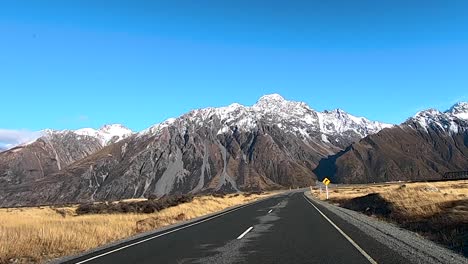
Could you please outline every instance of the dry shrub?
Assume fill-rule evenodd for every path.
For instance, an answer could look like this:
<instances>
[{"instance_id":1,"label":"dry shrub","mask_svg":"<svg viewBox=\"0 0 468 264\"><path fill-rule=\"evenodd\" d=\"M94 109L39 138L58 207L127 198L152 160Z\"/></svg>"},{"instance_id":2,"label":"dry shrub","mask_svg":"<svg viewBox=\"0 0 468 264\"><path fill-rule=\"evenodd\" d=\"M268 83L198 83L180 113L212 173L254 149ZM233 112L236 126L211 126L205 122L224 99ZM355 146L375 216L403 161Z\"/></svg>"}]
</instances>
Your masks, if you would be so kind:
<instances>
[{"instance_id":1,"label":"dry shrub","mask_svg":"<svg viewBox=\"0 0 468 264\"><path fill-rule=\"evenodd\" d=\"M191 202L193 199L193 195L176 195L172 196L168 196L158 199L151 199L142 201L130 202L102 203L83 204L78 206L76 213L80 215L89 214L104 214L127 213L142 213L149 214L165 209L169 207L176 206L183 203Z\"/></svg>"},{"instance_id":2,"label":"dry shrub","mask_svg":"<svg viewBox=\"0 0 468 264\"><path fill-rule=\"evenodd\" d=\"M225 193L221 192L217 193L213 193L212 196L215 197L219 198L223 198L227 195Z\"/></svg>"},{"instance_id":3,"label":"dry shrub","mask_svg":"<svg viewBox=\"0 0 468 264\"><path fill-rule=\"evenodd\" d=\"M175 217L176 222L177 221L181 221L186 220L186 215L183 213L181 213Z\"/></svg>"},{"instance_id":4,"label":"dry shrub","mask_svg":"<svg viewBox=\"0 0 468 264\"><path fill-rule=\"evenodd\" d=\"M341 204L341 206L352 210L357 211L364 213L368 215L385 216L389 216L392 212L392 207L391 203L387 202L380 194L376 193L372 193L364 196L355 198L348 200L344 200Z\"/></svg>"}]
</instances>

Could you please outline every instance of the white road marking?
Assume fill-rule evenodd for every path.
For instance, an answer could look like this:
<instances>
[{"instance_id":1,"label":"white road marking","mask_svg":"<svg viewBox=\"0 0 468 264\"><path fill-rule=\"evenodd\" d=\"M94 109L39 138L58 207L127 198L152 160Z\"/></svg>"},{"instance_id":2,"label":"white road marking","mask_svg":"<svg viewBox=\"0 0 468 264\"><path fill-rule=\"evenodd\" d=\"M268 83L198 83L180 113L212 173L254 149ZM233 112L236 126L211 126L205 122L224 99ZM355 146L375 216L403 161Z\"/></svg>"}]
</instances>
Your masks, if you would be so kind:
<instances>
[{"instance_id":1,"label":"white road marking","mask_svg":"<svg viewBox=\"0 0 468 264\"><path fill-rule=\"evenodd\" d=\"M133 246L161 237L180 230L193 226L197 225L202 223L222 216L233 212L244 208L265 200L260 200L253 203L242 206L226 212L210 217L194 223L178 228L172 230L161 234L150 237L134 243L129 244L113 250L97 255L88 259L83 260L79 262L76 262L76 264L80 264L88 262L93 260L113 253Z\"/></svg>"},{"instance_id":2,"label":"white road marking","mask_svg":"<svg viewBox=\"0 0 468 264\"><path fill-rule=\"evenodd\" d=\"M336 229L353 245L369 262L373 264L377 264L377 262L369 255L353 240L345 233L323 213L304 195L304 199L314 207L330 224Z\"/></svg>"},{"instance_id":3,"label":"white road marking","mask_svg":"<svg viewBox=\"0 0 468 264\"><path fill-rule=\"evenodd\" d=\"M249 227L247 230L238 237L237 238L238 240L242 239L245 235L253 229L253 227Z\"/></svg>"},{"instance_id":4,"label":"white road marking","mask_svg":"<svg viewBox=\"0 0 468 264\"><path fill-rule=\"evenodd\" d=\"M267 213L269 214L274 210L272 209Z\"/></svg>"}]
</instances>

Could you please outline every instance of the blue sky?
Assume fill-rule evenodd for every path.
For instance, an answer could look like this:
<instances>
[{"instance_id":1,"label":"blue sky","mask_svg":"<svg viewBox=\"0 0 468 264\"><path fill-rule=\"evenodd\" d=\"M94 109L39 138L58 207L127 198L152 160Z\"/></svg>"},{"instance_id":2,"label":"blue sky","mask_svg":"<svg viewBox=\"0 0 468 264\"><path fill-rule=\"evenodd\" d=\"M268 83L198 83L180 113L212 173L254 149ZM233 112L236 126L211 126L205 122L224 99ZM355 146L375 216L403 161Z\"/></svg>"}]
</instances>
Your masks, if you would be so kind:
<instances>
[{"instance_id":1,"label":"blue sky","mask_svg":"<svg viewBox=\"0 0 468 264\"><path fill-rule=\"evenodd\" d=\"M84 127L99 127L108 123L121 123L137 131L171 117L178 116L192 109L210 106L223 106L235 102L252 106L261 95L278 92L287 99L304 101L317 110L341 108L355 115L391 123L400 123L419 110L431 107L445 110L457 101L468 100L468 1L335 1L102 1L16 1L0 2L0 79L1 95L0 130L74 129Z\"/></svg>"}]
</instances>

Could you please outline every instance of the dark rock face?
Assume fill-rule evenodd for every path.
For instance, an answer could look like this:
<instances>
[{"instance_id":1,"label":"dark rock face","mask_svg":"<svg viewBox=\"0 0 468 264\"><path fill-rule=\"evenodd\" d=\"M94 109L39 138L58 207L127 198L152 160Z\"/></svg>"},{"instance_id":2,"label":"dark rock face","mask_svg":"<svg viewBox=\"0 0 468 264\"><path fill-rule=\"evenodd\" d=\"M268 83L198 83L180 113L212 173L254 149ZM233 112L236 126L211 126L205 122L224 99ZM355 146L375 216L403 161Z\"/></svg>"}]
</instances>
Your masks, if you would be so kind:
<instances>
[{"instance_id":1,"label":"dark rock face","mask_svg":"<svg viewBox=\"0 0 468 264\"><path fill-rule=\"evenodd\" d=\"M353 144L341 152L322 160L319 165L314 171L320 178L331 177L332 181L344 183L362 183L407 180L441 179L444 172L468 170L468 124L466 120L454 118L447 118L446 114L438 113L434 119L421 121L420 116L411 119L399 126L385 129L376 134L368 136L358 142Z\"/></svg>"},{"instance_id":2,"label":"dark rock face","mask_svg":"<svg viewBox=\"0 0 468 264\"><path fill-rule=\"evenodd\" d=\"M47 130L41 132L42 136L32 143L18 146L0 153L0 188L4 186L12 186L31 181L35 181L53 174L62 170L73 163L86 157L102 149L103 147L116 142L125 138L132 134L130 130L119 124L105 125L99 130L90 129L88 128L74 131L70 130L59 131Z\"/></svg>"},{"instance_id":3,"label":"dark rock face","mask_svg":"<svg viewBox=\"0 0 468 264\"><path fill-rule=\"evenodd\" d=\"M315 112L303 103L287 101L276 95L261 99L252 107L245 107L237 104L222 108L210 108L193 111L176 119L169 120L104 148L57 170L44 173L47 177L37 177L35 181L23 181L19 184L7 186L0 191L0 205L5 206L36 204L69 203L112 200L153 196L159 197L170 194L248 191L308 186L314 183L316 178L313 171L321 159L341 150L343 146L362 138L366 134L379 130L384 124L353 117L340 110L330 113ZM358 124L352 120L359 120Z\"/></svg>"},{"instance_id":4,"label":"dark rock face","mask_svg":"<svg viewBox=\"0 0 468 264\"><path fill-rule=\"evenodd\" d=\"M32 202L53 203L81 202L99 200L112 200L153 195L162 196L168 194L224 191L229 192L241 190L275 189L288 186L296 187L311 185L315 179L312 170L327 152L319 153L313 148L294 136L286 136L277 128L260 126L259 130L251 133L237 132L232 134L216 135L217 130L202 128L194 133L179 133L176 127L172 126L162 129L158 135L154 136L133 137L109 146L75 163L63 170L33 183L28 183L7 189L8 196L0 196L0 204L5 205L28 204Z\"/></svg>"},{"instance_id":5,"label":"dark rock face","mask_svg":"<svg viewBox=\"0 0 468 264\"><path fill-rule=\"evenodd\" d=\"M40 179L59 171L63 168L103 148L97 139L86 136L78 136L70 132L51 134L45 135L34 142L24 146L19 146L0 153L0 186L13 185Z\"/></svg>"}]
</instances>

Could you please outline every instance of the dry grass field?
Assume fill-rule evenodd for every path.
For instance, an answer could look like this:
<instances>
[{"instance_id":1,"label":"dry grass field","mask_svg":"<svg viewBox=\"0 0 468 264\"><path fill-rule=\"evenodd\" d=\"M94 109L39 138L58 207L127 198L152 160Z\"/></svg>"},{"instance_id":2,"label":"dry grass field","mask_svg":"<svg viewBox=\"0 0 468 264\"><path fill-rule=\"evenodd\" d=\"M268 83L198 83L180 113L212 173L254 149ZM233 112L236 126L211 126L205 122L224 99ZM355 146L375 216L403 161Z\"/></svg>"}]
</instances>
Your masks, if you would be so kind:
<instances>
[{"instance_id":1,"label":"dry grass field","mask_svg":"<svg viewBox=\"0 0 468 264\"><path fill-rule=\"evenodd\" d=\"M416 232L436 242L443 244L456 251L466 254L468 243L468 179L459 181L380 184L374 185L351 185L330 187L330 202L343 207L357 211L396 223L402 227ZM319 189L314 189L313 194L321 199L325 199L325 193L320 194Z\"/></svg>"},{"instance_id":2,"label":"dry grass field","mask_svg":"<svg viewBox=\"0 0 468 264\"><path fill-rule=\"evenodd\" d=\"M192 202L182 204L150 214L102 214L76 215L77 206L59 208L47 207L0 209L0 263L37 263L59 257L78 253L149 230L176 223L180 221L187 220L225 209L229 207L253 201L274 194L272 193L266 193L259 195L227 195L223 197L203 196L194 198Z\"/></svg>"}]
</instances>

